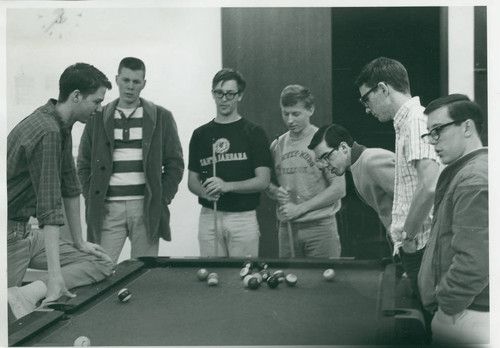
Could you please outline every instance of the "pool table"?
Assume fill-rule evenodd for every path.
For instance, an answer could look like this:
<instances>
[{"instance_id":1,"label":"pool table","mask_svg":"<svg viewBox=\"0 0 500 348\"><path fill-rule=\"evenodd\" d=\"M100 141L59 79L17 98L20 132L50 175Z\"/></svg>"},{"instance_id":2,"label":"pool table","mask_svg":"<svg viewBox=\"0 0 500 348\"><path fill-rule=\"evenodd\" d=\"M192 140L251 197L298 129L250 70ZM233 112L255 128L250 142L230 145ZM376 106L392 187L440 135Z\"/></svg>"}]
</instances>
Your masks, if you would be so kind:
<instances>
[{"instance_id":1,"label":"pool table","mask_svg":"<svg viewBox=\"0 0 500 348\"><path fill-rule=\"evenodd\" d=\"M115 274L101 283L74 289L77 297L64 300L43 311L36 311L9 324L9 346L73 346L76 338L86 335L93 346L255 346L361 345L420 344L425 332L423 317L414 300L407 282L396 265L386 260L329 259L325 260L202 258L178 258L158 257L124 261L117 265ZM283 282L273 289L262 283L258 289L252 290L243 284L240 273L245 261L265 262L271 272L282 270L285 274L294 273L298 279L297 284L292 287ZM218 274L219 283L214 287L198 279L197 272L201 267ZM120 302L117 295L122 288L127 288L133 296L126 302ZM323 271L329 268L335 269L335 277L331 282L323 279Z\"/></svg>"}]
</instances>

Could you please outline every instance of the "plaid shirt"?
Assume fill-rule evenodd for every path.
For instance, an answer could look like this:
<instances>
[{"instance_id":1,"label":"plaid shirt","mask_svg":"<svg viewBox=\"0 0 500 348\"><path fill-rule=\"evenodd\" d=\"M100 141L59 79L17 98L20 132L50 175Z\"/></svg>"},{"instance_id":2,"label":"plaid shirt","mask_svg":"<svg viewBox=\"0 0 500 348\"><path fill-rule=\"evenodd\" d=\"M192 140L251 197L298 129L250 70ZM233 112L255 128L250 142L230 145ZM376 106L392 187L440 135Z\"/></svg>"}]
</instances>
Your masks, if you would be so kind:
<instances>
[{"instance_id":1,"label":"plaid shirt","mask_svg":"<svg viewBox=\"0 0 500 348\"><path fill-rule=\"evenodd\" d=\"M72 154L72 147L71 128L64 126L55 109L56 100L50 99L47 104L39 108L17 125L10 133L7 140L7 180L8 202L8 220L23 221L28 221L32 216L37 218L40 227L47 225L64 225L64 217L62 209L62 197L75 197L81 193L81 188L76 175L75 165Z\"/></svg>"},{"instance_id":2,"label":"plaid shirt","mask_svg":"<svg viewBox=\"0 0 500 348\"><path fill-rule=\"evenodd\" d=\"M396 153L396 162L395 166L396 170L392 216L392 223L390 231L391 237L394 243L394 251L397 252L403 241L402 234L405 222L408 215L412 199L418 184L417 170L415 165L415 161L426 159L431 159L440 163L432 145L421 139L421 135L427 132L426 124L427 120L427 116L423 114L424 107L421 106L419 97L414 97L408 101L399 109L394 118L394 125L396 140L395 155ZM432 208L431 211L425 220L416 236L417 245L417 249L422 249L426 244L429 238L432 216Z\"/></svg>"}]
</instances>

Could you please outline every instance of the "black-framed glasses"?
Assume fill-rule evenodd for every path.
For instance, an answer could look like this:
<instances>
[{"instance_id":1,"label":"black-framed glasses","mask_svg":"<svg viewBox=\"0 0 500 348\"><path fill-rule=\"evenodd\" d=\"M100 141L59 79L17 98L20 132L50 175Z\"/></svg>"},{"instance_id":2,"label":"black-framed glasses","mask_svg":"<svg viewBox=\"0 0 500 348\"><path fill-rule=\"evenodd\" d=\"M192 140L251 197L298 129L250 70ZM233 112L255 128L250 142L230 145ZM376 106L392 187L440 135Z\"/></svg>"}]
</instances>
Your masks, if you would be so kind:
<instances>
[{"instance_id":1,"label":"black-framed glasses","mask_svg":"<svg viewBox=\"0 0 500 348\"><path fill-rule=\"evenodd\" d=\"M434 141L438 141L440 137L441 132L448 126L461 123L467 120L468 119L459 119L461 120L457 120L447 123L437 126L432 129L428 133L421 135L421 139L425 139L429 137Z\"/></svg>"},{"instance_id":2,"label":"black-framed glasses","mask_svg":"<svg viewBox=\"0 0 500 348\"><path fill-rule=\"evenodd\" d=\"M212 90L213 95L217 98L220 99L222 99L225 95L226 99L226 100L230 101L234 99L239 93L239 91L233 92L235 91L229 91L225 92L221 90Z\"/></svg>"},{"instance_id":3,"label":"black-framed glasses","mask_svg":"<svg viewBox=\"0 0 500 348\"><path fill-rule=\"evenodd\" d=\"M317 162L322 164L327 163L328 163L329 159L331 155L337 148L333 148L331 151L324 153L316 159Z\"/></svg>"},{"instance_id":4,"label":"black-framed glasses","mask_svg":"<svg viewBox=\"0 0 500 348\"><path fill-rule=\"evenodd\" d=\"M369 95L379 87L379 82L372 88L364 94L359 98L359 102L364 106L367 107L367 103Z\"/></svg>"}]
</instances>

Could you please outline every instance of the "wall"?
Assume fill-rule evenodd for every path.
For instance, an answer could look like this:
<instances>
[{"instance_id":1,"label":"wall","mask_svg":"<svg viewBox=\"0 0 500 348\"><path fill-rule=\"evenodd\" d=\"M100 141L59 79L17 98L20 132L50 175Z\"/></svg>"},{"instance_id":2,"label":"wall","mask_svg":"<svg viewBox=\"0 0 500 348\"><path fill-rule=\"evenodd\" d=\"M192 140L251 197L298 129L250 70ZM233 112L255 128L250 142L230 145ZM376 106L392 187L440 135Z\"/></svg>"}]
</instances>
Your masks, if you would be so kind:
<instances>
[{"instance_id":1,"label":"wall","mask_svg":"<svg viewBox=\"0 0 500 348\"><path fill-rule=\"evenodd\" d=\"M287 130L281 116L279 97L284 87L290 84L299 84L309 87L315 97L315 112L310 121L318 127L331 123L332 97L332 85L331 8L227 8L222 10L222 44L224 65L237 67L245 77L247 82L247 91L238 109L244 117L263 126L270 142ZM259 254L266 257L278 257L278 244L276 214L276 202L261 194L261 203L257 210L261 234Z\"/></svg>"},{"instance_id":2,"label":"wall","mask_svg":"<svg viewBox=\"0 0 500 348\"><path fill-rule=\"evenodd\" d=\"M209 91L211 79L222 63L222 37L232 37L240 45L224 49L224 64L234 64L241 60L253 62L259 58L267 61L282 60L284 70L293 59L287 58L298 54L291 49L297 36L311 35L322 31L309 29L304 24L311 20L317 26L326 21L302 16L286 18L289 14L299 9L244 9L240 14L261 23L264 19L253 14L263 13L266 18L276 16L275 27L249 27L243 35L240 31L222 33L220 8L126 8L79 8L73 3L64 2L66 22L47 28L58 14L55 8L10 8L6 10L7 102L7 131L35 108L57 93L57 79L65 67L77 61L90 62L103 71L113 81L121 57L131 55L143 58L147 66L147 85L142 95L170 109L176 117L187 163L189 139L194 128L209 120L214 114L214 108ZM449 68L450 90L472 91L471 76L473 67L470 62L472 51L472 40L470 32L473 22L472 7L450 7ZM185 176L172 206L172 225L173 239L171 243L162 242L159 254L174 256L198 256L196 232L199 207L195 198L188 190ZM242 109L265 102L271 109L278 111L277 96L284 84L291 83L291 76L259 71L259 65L246 74L256 82L249 85L249 90L242 105ZM316 73L310 74L315 82L308 81L307 69L319 68L328 72L332 67L303 60L304 65L301 69L303 77L299 82L304 84L325 83ZM331 108L330 87L320 86L315 89L318 99L328 102L319 108L317 114L323 116L325 111ZM256 121L265 125L271 137L284 127L278 122L265 120L271 114L255 113ZM284 41L288 47L280 49L281 39L276 36L284 27L285 20L289 21L296 33ZM226 9L226 22L238 29L239 18L236 10ZM313 47L321 37L313 37L309 43L316 59L328 57L329 53L318 54L318 47ZM77 123L74 129L75 154L83 126ZM272 95L261 92L257 87L271 83L274 87ZM252 55L247 45L260 43L259 55ZM310 14L326 12L327 8L305 9L299 12ZM117 97L117 86L107 94L104 104ZM329 32L330 24L323 25L323 35ZM130 254L126 245L121 260ZM271 69L263 63L260 69ZM300 54L310 54L307 49ZM460 33L467 28L465 36Z\"/></svg>"},{"instance_id":3,"label":"wall","mask_svg":"<svg viewBox=\"0 0 500 348\"><path fill-rule=\"evenodd\" d=\"M48 26L59 13L52 8L33 9L7 9L7 38L7 129L12 129L18 122L51 97L57 97L59 76L66 67L78 61L88 62L103 71L113 83L113 89L108 91L103 105L118 97L118 91L114 81L119 61L126 56L135 56L145 60L147 84L141 95L171 110L176 120L184 152L184 157L187 164L189 140L194 129L216 115L210 92L212 76L221 68L220 8L67 8L64 13L66 20L63 24L55 24L47 30ZM181 182L178 194L171 205L172 225L172 242L160 244L160 254L171 256L199 256L197 240L197 218L199 207L195 196L187 190L187 173ZM83 124L76 123L73 131L74 151L76 155ZM130 255L128 242L119 260L126 258Z\"/></svg>"},{"instance_id":4,"label":"wall","mask_svg":"<svg viewBox=\"0 0 500 348\"><path fill-rule=\"evenodd\" d=\"M474 99L474 9L471 7L450 7L448 11L448 68L449 80L448 89L449 93L460 93L468 95L470 99Z\"/></svg>"}]
</instances>

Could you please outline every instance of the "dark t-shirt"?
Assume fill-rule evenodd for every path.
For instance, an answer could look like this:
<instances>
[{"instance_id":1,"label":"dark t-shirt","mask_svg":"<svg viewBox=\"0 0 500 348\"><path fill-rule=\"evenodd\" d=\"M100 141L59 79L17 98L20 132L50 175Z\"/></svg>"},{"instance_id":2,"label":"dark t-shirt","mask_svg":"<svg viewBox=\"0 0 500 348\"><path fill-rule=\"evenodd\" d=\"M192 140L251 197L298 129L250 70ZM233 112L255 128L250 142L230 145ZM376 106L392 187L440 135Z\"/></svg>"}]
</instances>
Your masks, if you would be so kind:
<instances>
[{"instance_id":1,"label":"dark t-shirt","mask_svg":"<svg viewBox=\"0 0 500 348\"><path fill-rule=\"evenodd\" d=\"M235 122L227 124L222 124L212 121L196 129L193 133L189 147L189 162L188 169L200 174L202 181L213 176L212 153L212 147L214 147L217 159L216 164L216 176L227 182L245 180L255 177L255 167L272 167L268 140L263 128L243 118ZM221 211L235 212L255 210L259 203L260 193L243 194L230 192L221 196L217 203L217 209ZM199 202L203 207L213 208L213 203L199 197Z\"/></svg>"}]
</instances>

